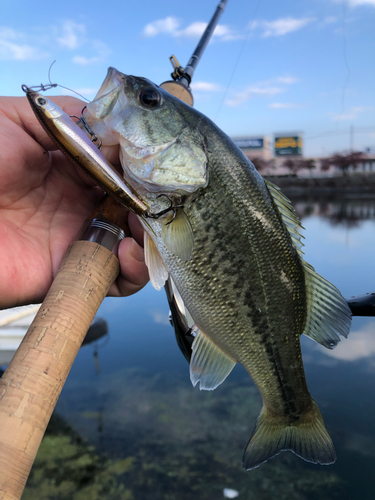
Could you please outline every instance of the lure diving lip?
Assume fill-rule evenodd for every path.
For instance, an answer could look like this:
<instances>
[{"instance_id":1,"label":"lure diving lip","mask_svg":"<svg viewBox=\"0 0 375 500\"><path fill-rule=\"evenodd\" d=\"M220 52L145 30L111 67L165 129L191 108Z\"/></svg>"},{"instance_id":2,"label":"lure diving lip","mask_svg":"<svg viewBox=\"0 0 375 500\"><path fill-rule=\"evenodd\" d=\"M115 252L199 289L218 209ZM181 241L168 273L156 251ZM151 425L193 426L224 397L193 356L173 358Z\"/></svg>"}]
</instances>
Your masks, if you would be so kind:
<instances>
[{"instance_id":1,"label":"lure diving lip","mask_svg":"<svg viewBox=\"0 0 375 500\"><path fill-rule=\"evenodd\" d=\"M119 202L127 207L138 215L143 216L147 215L148 206L142 201L138 195L121 177L116 170L101 152L71 118L60 108L48 98L33 90L23 86L25 92L31 106L37 118L48 135L57 145L62 152L74 163L80 167L96 181L98 185Z\"/></svg>"}]
</instances>

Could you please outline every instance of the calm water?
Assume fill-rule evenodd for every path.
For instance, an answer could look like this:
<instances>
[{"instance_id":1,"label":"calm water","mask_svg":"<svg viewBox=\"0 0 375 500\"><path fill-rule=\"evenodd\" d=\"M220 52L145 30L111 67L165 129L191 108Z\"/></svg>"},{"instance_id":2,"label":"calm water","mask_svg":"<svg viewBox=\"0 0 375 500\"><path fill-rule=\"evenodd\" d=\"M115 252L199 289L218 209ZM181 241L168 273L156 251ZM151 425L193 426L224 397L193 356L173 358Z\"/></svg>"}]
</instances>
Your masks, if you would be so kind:
<instances>
[{"instance_id":1,"label":"calm water","mask_svg":"<svg viewBox=\"0 0 375 500\"><path fill-rule=\"evenodd\" d=\"M142 292L130 298L105 300L98 314L109 324L109 337L81 349L58 402L53 420L24 495L24 499L115 499L142 500L146 499L215 500L225 498L254 499L374 499L375 471L375 318L354 318L350 337L331 352L306 338L302 339L305 369L310 391L320 407L335 444L338 458L334 465L327 467L308 464L289 452L285 452L253 471L245 472L241 465L242 455L261 407L261 400L251 380L241 366L237 366L225 382L213 392L205 392L191 386L187 364L176 344L173 330L168 321L168 308L164 292L156 292L148 285ZM375 200L350 199L345 201L293 201L305 228L305 256L318 272L334 283L346 297L375 290Z\"/></svg>"}]
</instances>

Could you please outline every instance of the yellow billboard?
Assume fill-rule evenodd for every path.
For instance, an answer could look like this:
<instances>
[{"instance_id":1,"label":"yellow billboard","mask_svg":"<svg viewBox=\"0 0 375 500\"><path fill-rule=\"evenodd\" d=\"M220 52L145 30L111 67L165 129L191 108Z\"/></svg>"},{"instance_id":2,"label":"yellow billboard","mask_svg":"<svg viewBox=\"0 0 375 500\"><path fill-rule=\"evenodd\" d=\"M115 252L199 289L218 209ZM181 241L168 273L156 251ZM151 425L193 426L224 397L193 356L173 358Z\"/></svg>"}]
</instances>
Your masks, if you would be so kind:
<instances>
[{"instance_id":1,"label":"yellow billboard","mask_svg":"<svg viewBox=\"0 0 375 500\"><path fill-rule=\"evenodd\" d=\"M302 155L302 148L303 142L301 136L283 136L281 137L275 137L274 146L275 156L301 155Z\"/></svg>"}]
</instances>

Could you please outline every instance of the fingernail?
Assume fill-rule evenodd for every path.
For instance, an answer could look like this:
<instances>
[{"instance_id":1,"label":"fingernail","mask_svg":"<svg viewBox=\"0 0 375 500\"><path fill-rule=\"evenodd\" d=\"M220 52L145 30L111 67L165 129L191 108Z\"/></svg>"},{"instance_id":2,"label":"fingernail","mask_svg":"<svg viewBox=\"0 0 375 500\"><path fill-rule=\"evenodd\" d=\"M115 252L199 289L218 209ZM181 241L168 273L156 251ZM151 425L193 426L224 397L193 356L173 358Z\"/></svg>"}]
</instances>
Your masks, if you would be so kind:
<instances>
[{"instance_id":1,"label":"fingernail","mask_svg":"<svg viewBox=\"0 0 375 500\"><path fill-rule=\"evenodd\" d=\"M133 238L132 241L130 252L131 256L135 259L140 262L144 262L144 252L143 248L139 245L137 243Z\"/></svg>"}]
</instances>

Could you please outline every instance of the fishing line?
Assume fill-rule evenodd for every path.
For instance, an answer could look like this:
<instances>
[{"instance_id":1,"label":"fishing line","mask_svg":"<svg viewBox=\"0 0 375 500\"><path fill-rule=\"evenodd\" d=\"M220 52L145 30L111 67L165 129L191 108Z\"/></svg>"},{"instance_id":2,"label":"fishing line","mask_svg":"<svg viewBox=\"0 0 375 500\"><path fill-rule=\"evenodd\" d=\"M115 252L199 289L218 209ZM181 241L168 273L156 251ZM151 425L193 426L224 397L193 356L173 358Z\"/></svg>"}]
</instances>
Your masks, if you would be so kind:
<instances>
[{"instance_id":1,"label":"fishing line","mask_svg":"<svg viewBox=\"0 0 375 500\"><path fill-rule=\"evenodd\" d=\"M343 56L344 62L347 72L347 74L342 91L341 110L336 120L336 129L343 113L345 108L346 89L350 79L351 73L347 58L346 30L346 0L342 0L342 6L343 10L342 21L343 43Z\"/></svg>"},{"instance_id":2,"label":"fishing line","mask_svg":"<svg viewBox=\"0 0 375 500\"><path fill-rule=\"evenodd\" d=\"M336 119L335 129L331 131L327 131L317 135L303 138L306 140L313 139L325 136L349 133L342 131L338 131L338 124L345 110L346 90L350 79L351 73L347 58L346 27L346 7L347 3L346 0L342 0L342 22L343 44L343 51L342 53L344 62L347 72L346 78L342 89L341 102L341 109L339 114ZM359 130L357 128L356 132Z\"/></svg>"},{"instance_id":3,"label":"fishing line","mask_svg":"<svg viewBox=\"0 0 375 500\"><path fill-rule=\"evenodd\" d=\"M316 135L305 137L304 138L305 142L307 140L318 138L325 136L336 135L342 135L350 133L350 130L340 130L334 129L336 130L327 131ZM375 130L375 127L360 127L355 129L356 133L362 134L371 132Z\"/></svg>"},{"instance_id":4,"label":"fishing line","mask_svg":"<svg viewBox=\"0 0 375 500\"><path fill-rule=\"evenodd\" d=\"M227 86L220 104L218 110L214 119L215 124L216 123L219 113L224 102L232 81L240 60L246 44L255 23L255 18L257 14L258 9L260 2L260 0L258 0L254 13L253 18L249 25L249 27L245 38L241 48L237 59L235 64L231 75Z\"/></svg>"},{"instance_id":5,"label":"fishing line","mask_svg":"<svg viewBox=\"0 0 375 500\"><path fill-rule=\"evenodd\" d=\"M52 88L53 87L60 87L71 92L72 92L77 95L83 99L88 102L90 102L90 100L86 98L77 92L69 88L59 84L52 84L51 78L50 76L52 67L56 60L54 60L50 66L49 68L48 75L49 82Z\"/></svg>"},{"instance_id":6,"label":"fishing line","mask_svg":"<svg viewBox=\"0 0 375 500\"><path fill-rule=\"evenodd\" d=\"M341 104L341 109L339 114L336 119L336 123L334 131L328 131L317 135L303 138L306 140L313 139L321 137L331 135L342 134L349 133L346 131L338 131L338 124L343 114L345 109L346 91L350 78L351 72L348 61L347 54L347 48L346 25L346 12L347 2L346 0L342 0L342 22L343 44L343 49L342 53L344 62L347 72L346 78L342 89ZM360 129L356 129L358 133ZM373 128L369 128L370 131Z\"/></svg>"}]
</instances>

